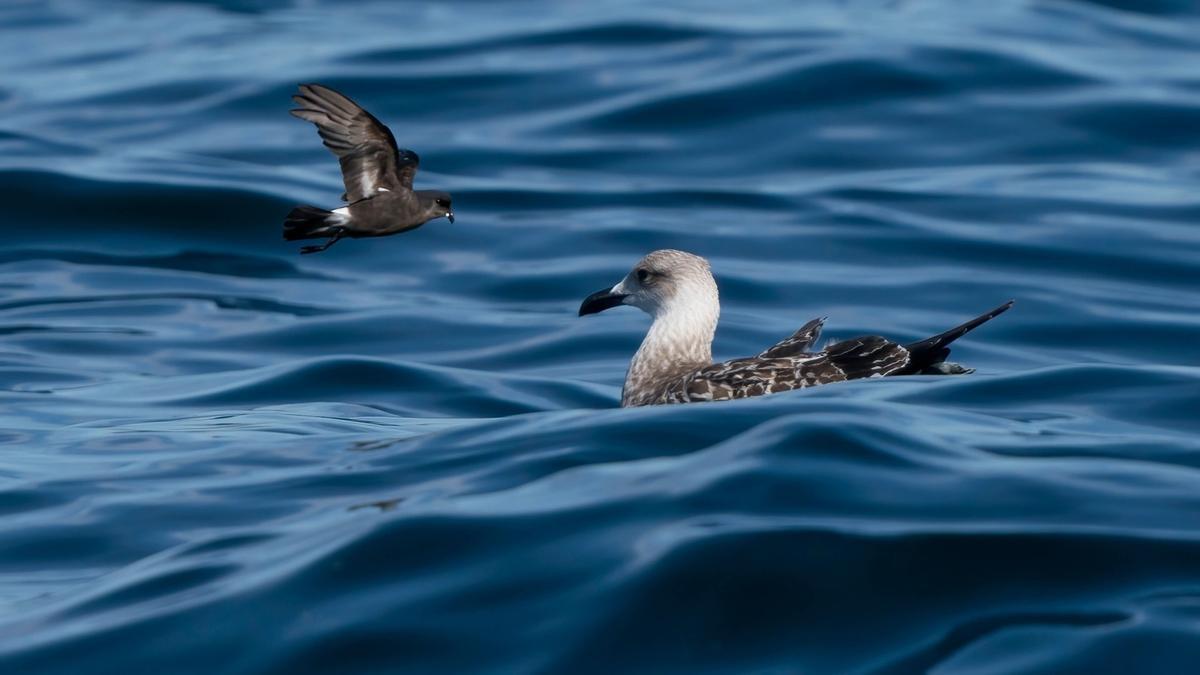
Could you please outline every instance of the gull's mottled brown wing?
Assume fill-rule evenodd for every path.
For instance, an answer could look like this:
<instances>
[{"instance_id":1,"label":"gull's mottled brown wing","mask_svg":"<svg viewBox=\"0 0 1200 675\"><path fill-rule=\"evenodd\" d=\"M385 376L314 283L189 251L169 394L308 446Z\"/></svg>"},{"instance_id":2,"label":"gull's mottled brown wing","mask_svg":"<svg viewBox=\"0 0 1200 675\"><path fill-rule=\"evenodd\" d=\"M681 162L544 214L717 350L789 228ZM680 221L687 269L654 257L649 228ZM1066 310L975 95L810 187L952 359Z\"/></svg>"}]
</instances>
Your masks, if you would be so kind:
<instances>
[{"instance_id":1,"label":"gull's mottled brown wing","mask_svg":"<svg viewBox=\"0 0 1200 675\"><path fill-rule=\"evenodd\" d=\"M343 197L346 201L353 202L375 196L380 189L395 191L407 191L412 189L413 180L419 165L419 157L414 151L398 148L392 132L376 118L347 97L327 87L317 84L303 84L293 99L300 108L289 111L295 116L315 124L324 143L338 158L341 166L346 191Z\"/></svg>"},{"instance_id":2,"label":"gull's mottled brown wing","mask_svg":"<svg viewBox=\"0 0 1200 675\"><path fill-rule=\"evenodd\" d=\"M742 359L714 365L697 372L686 384L687 401L704 401L738 399L785 391L844 380L846 376L823 355L802 360L789 358L773 359Z\"/></svg>"},{"instance_id":3,"label":"gull's mottled brown wing","mask_svg":"<svg viewBox=\"0 0 1200 675\"><path fill-rule=\"evenodd\" d=\"M823 353L829 361L845 374L845 379L857 379L869 377L878 377L903 373L910 364L911 354L907 348L895 342L879 336L864 336L842 341L829 345Z\"/></svg>"},{"instance_id":4,"label":"gull's mottled brown wing","mask_svg":"<svg viewBox=\"0 0 1200 675\"><path fill-rule=\"evenodd\" d=\"M774 393L854 379L884 376L901 372L910 364L910 355L905 347L882 337L868 336L838 342L819 354L770 358L755 357L714 364L699 370L665 393L670 402L687 402L737 399Z\"/></svg>"}]
</instances>

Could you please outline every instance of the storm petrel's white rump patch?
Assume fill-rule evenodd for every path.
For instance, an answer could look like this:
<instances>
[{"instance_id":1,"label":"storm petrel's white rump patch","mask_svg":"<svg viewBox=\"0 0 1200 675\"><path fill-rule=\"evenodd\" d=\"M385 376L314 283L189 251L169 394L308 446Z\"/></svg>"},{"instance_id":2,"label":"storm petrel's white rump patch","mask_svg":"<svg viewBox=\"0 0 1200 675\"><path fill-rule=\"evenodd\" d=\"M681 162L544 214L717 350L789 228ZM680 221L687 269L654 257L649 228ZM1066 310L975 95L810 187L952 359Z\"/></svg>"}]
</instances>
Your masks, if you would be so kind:
<instances>
[{"instance_id":1,"label":"storm petrel's white rump patch","mask_svg":"<svg viewBox=\"0 0 1200 675\"><path fill-rule=\"evenodd\" d=\"M399 148L390 130L375 117L342 94L320 84L303 84L293 99L301 108L290 110L292 115L315 124L326 147L339 159L345 190L341 198L349 204L332 211L313 206L298 206L290 212L284 223L283 233L286 240L329 238L324 244L303 247L300 253L312 253L325 250L344 237L356 238L385 236L414 229L435 218L445 217L453 224L454 218L449 193L435 190L413 190L413 182L421 159L414 151Z\"/></svg>"},{"instance_id":2,"label":"storm petrel's white rump patch","mask_svg":"<svg viewBox=\"0 0 1200 675\"><path fill-rule=\"evenodd\" d=\"M654 321L629 367L622 394L621 406L630 406L738 399L859 378L925 373L949 374L970 373L969 369L945 362L951 342L1010 308L1013 300L944 333L905 346L878 336L864 336L834 343L819 351L809 351L818 339L825 319L811 320L793 335L755 356L712 364L711 346L720 311L717 287L705 258L677 250L658 250L644 257L619 284L590 295L579 308L580 317L624 304L638 307L652 316Z\"/></svg>"}]
</instances>

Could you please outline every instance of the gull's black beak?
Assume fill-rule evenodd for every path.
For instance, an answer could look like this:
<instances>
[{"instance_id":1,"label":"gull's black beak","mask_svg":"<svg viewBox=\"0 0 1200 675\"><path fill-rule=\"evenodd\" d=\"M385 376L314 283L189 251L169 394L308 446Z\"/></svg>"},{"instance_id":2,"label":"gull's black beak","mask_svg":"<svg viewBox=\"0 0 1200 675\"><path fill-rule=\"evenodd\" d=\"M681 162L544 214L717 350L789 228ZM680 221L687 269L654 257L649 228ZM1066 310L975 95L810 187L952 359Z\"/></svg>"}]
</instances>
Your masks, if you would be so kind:
<instances>
[{"instance_id":1,"label":"gull's black beak","mask_svg":"<svg viewBox=\"0 0 1200 675\"><path fill-rule=\"evenodd\" d=\"M627 295L613 292L611 288L607 288L596 292L588 296L582 303L579 310L579 316L598 313L610 308L618 306L622 304Z\"/></svg>"},{"instance_id":2,"label":"gull's black beak","mask_svg":"<svg viewBox=\"0 0 1200 675\"><path fill-rule=\"evenodd\" d=\"M454 212L450 211L446 213L446 217L448 220L450 224L454 224L455 220Z\"/></svg>"}]
</instances>

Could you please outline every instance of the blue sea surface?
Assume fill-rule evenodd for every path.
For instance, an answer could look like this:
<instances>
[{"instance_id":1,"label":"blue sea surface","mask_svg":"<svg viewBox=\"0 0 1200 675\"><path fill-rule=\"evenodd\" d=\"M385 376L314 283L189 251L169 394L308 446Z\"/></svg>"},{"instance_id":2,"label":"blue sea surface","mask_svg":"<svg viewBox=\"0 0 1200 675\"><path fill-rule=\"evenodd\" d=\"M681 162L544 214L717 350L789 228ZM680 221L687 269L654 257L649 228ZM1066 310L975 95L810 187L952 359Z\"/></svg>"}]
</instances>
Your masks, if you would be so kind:
<instances>
[{"instance_id":1,"label":"blue sea surface","mask_svg":"<svg viewBox=\"0 0 1200 675\"><path fill-rule=\"evenodd\" d=\"M1200 4L1181 0L856 0L704 2L444 2L9 0L0 7L0 673L681 673L1195 674L1200 669ZM621 381L650 319L630 307L579 319L580 299L619 280L641 255L658 248L681 248L710 258L724 305L714 351L718 360L754 354L820 315L831 339L876 332L907 342L942 331L1013 297L1015 308L956 343L953 360L978 369L972 376L870 379L732 403L618 409ZM417 187L451 190L458 219L386 239L347 241L311 257L280 237L282 218L294 204L337 205L341 175L311 126L286 114L299 81L337 87L367 107L423 158Z\"/></svg>"}]
</instances>

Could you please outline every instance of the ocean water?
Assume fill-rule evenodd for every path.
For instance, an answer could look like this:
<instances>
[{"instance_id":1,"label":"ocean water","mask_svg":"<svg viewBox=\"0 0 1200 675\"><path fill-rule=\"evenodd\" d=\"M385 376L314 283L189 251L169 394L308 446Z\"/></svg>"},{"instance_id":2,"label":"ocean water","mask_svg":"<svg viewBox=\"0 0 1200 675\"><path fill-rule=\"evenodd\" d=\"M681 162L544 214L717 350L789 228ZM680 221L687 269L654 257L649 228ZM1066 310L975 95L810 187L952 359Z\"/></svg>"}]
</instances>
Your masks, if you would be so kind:
<instances>
[{"instance_id":1,"label":"ocean water","mask_svg":"<svg viewBox=\"0 0 1200 675\"><path fill-rule=\"evenodd\" d=\"M1080 673L1200 673L1200 11L1192 1L1121 0L621 2L104 2L11 0L0 8L0 673ZM1012 298L1015 308L957 343L954 359L979 370L969 377L868 380L731 403L619 410L620 381L649 319L629 307L578 319L579 300L620 278L643 253L668 246L710 257L724 303L715 356L748 356L825 314L828 338L873 333L918 340ZM309 126L286 114L297 82L336 86L369 108L424 159L417 186L453 191L458 218L387 239L348 241L310 257L280 239L280 220L295 203L337 204L338 167Z\"/></svg>"}]
</instances>

